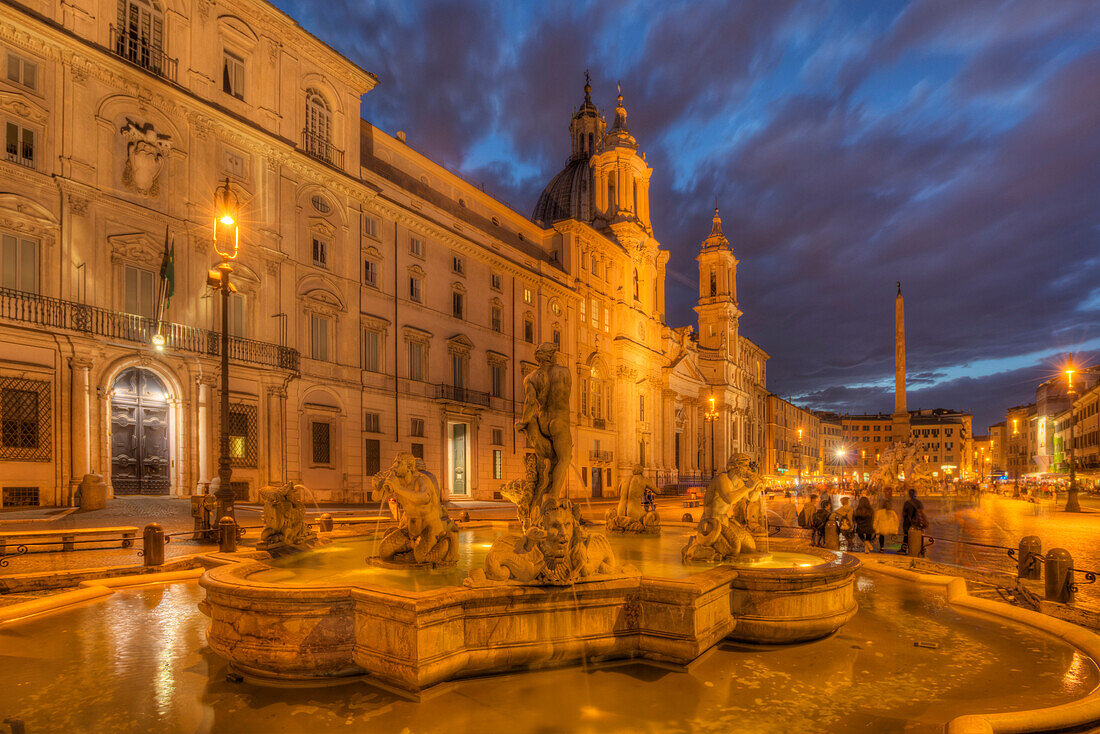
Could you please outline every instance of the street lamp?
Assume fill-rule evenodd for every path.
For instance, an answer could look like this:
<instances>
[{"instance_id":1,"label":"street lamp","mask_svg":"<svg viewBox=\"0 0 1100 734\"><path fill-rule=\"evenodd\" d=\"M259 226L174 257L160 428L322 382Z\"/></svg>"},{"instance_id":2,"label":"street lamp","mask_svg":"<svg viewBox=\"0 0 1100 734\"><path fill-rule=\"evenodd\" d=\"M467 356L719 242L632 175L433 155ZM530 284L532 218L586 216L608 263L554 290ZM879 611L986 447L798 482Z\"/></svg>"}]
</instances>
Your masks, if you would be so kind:
<instances>
[{"instance_id":1,"label":"street lamp","mask_svg":"<svg viewBox=\"0 0 1100 734\"><path fill-rule=\"evenodd\" d=\"M844 477L845 477L844 467L846 466L846 462L847 450L844 446L840 446L836 452L836 456L838 468L838 475L840 479L841 486L845 485Z\"/></svg>"},{"instance_id":2,"label":"street lamp","mask_svg":"<svg viewBox=\"0 0 1100 734\"><path fill-rule=\"evenodd\" d=\"M219 487L215 494L217 501L216 522L225 517L235 518L234 505L234 493L230 486L232 475L229 438L229 294L235 290L229 281L233 261L239 253L239 199L231 188L227 177L224 183L215 189L215 211L213 223L213 248L221 260L219 265L208 273L208 284L221 292L221 326L220 423L218 473Z\"/></svg>"},{"instance_id":3,"label":"street lamp","mask_svg":"<svg viewBox=\"0 0 1100 734\"><path fill-rule=\"evenodd\" d=\"M801 427L797 429L798 437L798 474L799 484L801 487L802 481L802 440L803 430Z\"/></svg>"},{"instance_id":4,"label":"street lamp","mask_svg":"<svg viewBox=\"0 0 1100 734\"><path fill-rule=\"evenodd\" d=\"M1076 370L1072 366L1065 369L1065 373L1067 377L1067 396L1069 400L1070 421L1069 426L1069 462L1070 482L1065 511L1070 512L1082 512L1079 502L1075 468L1075 421L1074 400L1076 393L1073 383L1072 376Z\"/></svg>"},{"instance_id":5,"label":"street lamp","mask_svg":"<svg viewBox=\"0 0 1100 734\"><path fill-rule=\"evenodd\" d=\"M715 399L713 396L709 398L709 409L704 414L704 421L711 424L711 429L710 434L711 438L710 443L710 464L713 477L716 473L714 454L714 446L715 440L714 436L716 424L719 414L715 405Z\"/></svg>"}]
</instances>

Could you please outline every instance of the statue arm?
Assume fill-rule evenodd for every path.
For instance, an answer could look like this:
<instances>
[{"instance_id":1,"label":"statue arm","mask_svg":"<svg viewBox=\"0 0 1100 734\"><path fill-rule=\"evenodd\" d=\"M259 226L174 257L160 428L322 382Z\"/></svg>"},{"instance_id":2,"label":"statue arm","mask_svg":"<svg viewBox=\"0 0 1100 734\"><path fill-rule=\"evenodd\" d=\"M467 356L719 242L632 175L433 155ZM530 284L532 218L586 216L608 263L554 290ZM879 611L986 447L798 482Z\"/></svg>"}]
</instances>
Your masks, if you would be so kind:
<instances>
[{"instance_id":1,"label":"statue arm","mask_svg":"<svg viewBox=\"0 0 1100 734\"><path fill-rule=\"evenodd\" d=\"M524 395L524 399L522 411L520 418L516 423L517 430L523 430L535 420L540 407L537 394L537 390L530 376L523 382Z\"/></svg>"}]
</instances>

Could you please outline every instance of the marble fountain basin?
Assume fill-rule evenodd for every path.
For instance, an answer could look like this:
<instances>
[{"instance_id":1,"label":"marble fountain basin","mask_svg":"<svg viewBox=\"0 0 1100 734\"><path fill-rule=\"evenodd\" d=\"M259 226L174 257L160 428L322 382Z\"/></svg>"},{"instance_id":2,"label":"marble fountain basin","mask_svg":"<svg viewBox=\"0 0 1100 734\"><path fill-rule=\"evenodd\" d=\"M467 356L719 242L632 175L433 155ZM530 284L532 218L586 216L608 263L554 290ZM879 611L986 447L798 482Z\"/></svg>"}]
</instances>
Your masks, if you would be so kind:
<instances>
[{"instance_id":1,"label":"marble fountain basin","mask_svg":"<svg viewBox=\"0 0 1100 734\"><path fill-rule=\"evenodd\" d=\"M448 680L478 675L618 659L642 659L686 665L724 638L746 643L789 644L821 638L837 630L855 614L854 577L861 563L853 556L817 549L790 550L773 539L770 559L752 564L707 566L679 564L688 529L666 528L660 536L611 536L618 560L634 566L625 572L566 587L504 585L469 588L460 585L470 569L480 567L491 540L505 531L503 527L464 528L460 533L462 549L457 567L435 571L379 569L364 562L379 537L342 538L317 551L271 562L252 560L213 568L199 580L207 596L199 607L209 616L208 645L242 673L258 680L283 681L363 677L383 686L415 693Z\"/></svg>"}]
</instances>

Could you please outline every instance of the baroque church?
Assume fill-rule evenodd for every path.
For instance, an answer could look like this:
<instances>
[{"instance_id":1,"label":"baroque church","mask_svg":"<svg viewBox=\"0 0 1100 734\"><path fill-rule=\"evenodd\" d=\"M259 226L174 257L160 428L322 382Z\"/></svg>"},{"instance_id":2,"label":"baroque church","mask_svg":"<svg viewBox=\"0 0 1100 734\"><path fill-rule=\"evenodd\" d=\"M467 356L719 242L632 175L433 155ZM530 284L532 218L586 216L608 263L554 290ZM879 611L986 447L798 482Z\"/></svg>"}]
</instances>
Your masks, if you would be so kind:
<instances>
[{"instance_id":1,"label":"baroque church","mask_svg":"<svg viewBox=\"0 0 1100 734\"><path fill-rule=\"evenodd\" d=\"M0 103L8 138L0 178L0 506L69 505L84 474L102 474L113 494L199 494L218 472L221 303L206 282L218 259L210 241L215 188L227 181L240 203L240 246L229 304L229 446L234 492L254 501L260 487L292 480L308 485L319 501L362 501L376 472L388 467L400 450L422 457L448 496L489 499L522 470L524 447L513 430L537 344L553 341L573 376L574 468L565 491L573 497L611 496L637 463L661 486L720 468L733 450L765 462L766 353L739 332L736 257L716 211L698 250L698 329L665 324L666 251L655 238L649 208L650 166L630 129L621 92L609 127L588 86L568 126L570 158L526 217L422 154L405 133L387 133L360 118L361 95L386 93L372 73L360 69L264 0L28 0L27 6L0 5ZM164 255L173 252L172 298L165 298Z\"/></svg>"}]
</instances>

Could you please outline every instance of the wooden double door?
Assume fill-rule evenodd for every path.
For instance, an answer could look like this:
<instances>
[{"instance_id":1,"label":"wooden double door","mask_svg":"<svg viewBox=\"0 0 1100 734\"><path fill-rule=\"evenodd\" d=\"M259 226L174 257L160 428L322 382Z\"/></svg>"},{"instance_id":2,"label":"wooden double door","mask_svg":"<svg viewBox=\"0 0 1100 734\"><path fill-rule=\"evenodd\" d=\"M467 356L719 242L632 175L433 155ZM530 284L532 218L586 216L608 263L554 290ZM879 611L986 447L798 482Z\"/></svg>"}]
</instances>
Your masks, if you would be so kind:
<instances>
[{"instance_id":1,"label":"wooden double door","mask_svg":"<svg viewBox=\"0 0 1100 734\"><path fill-rule=\"evenodd\" d=\"M130 368L121 373L114 381L111 402L111 481L115 495L168 495L170 488L170 433L167 391L162 381L154 374L141 368Z\"/></svg>"}]
</instances>

